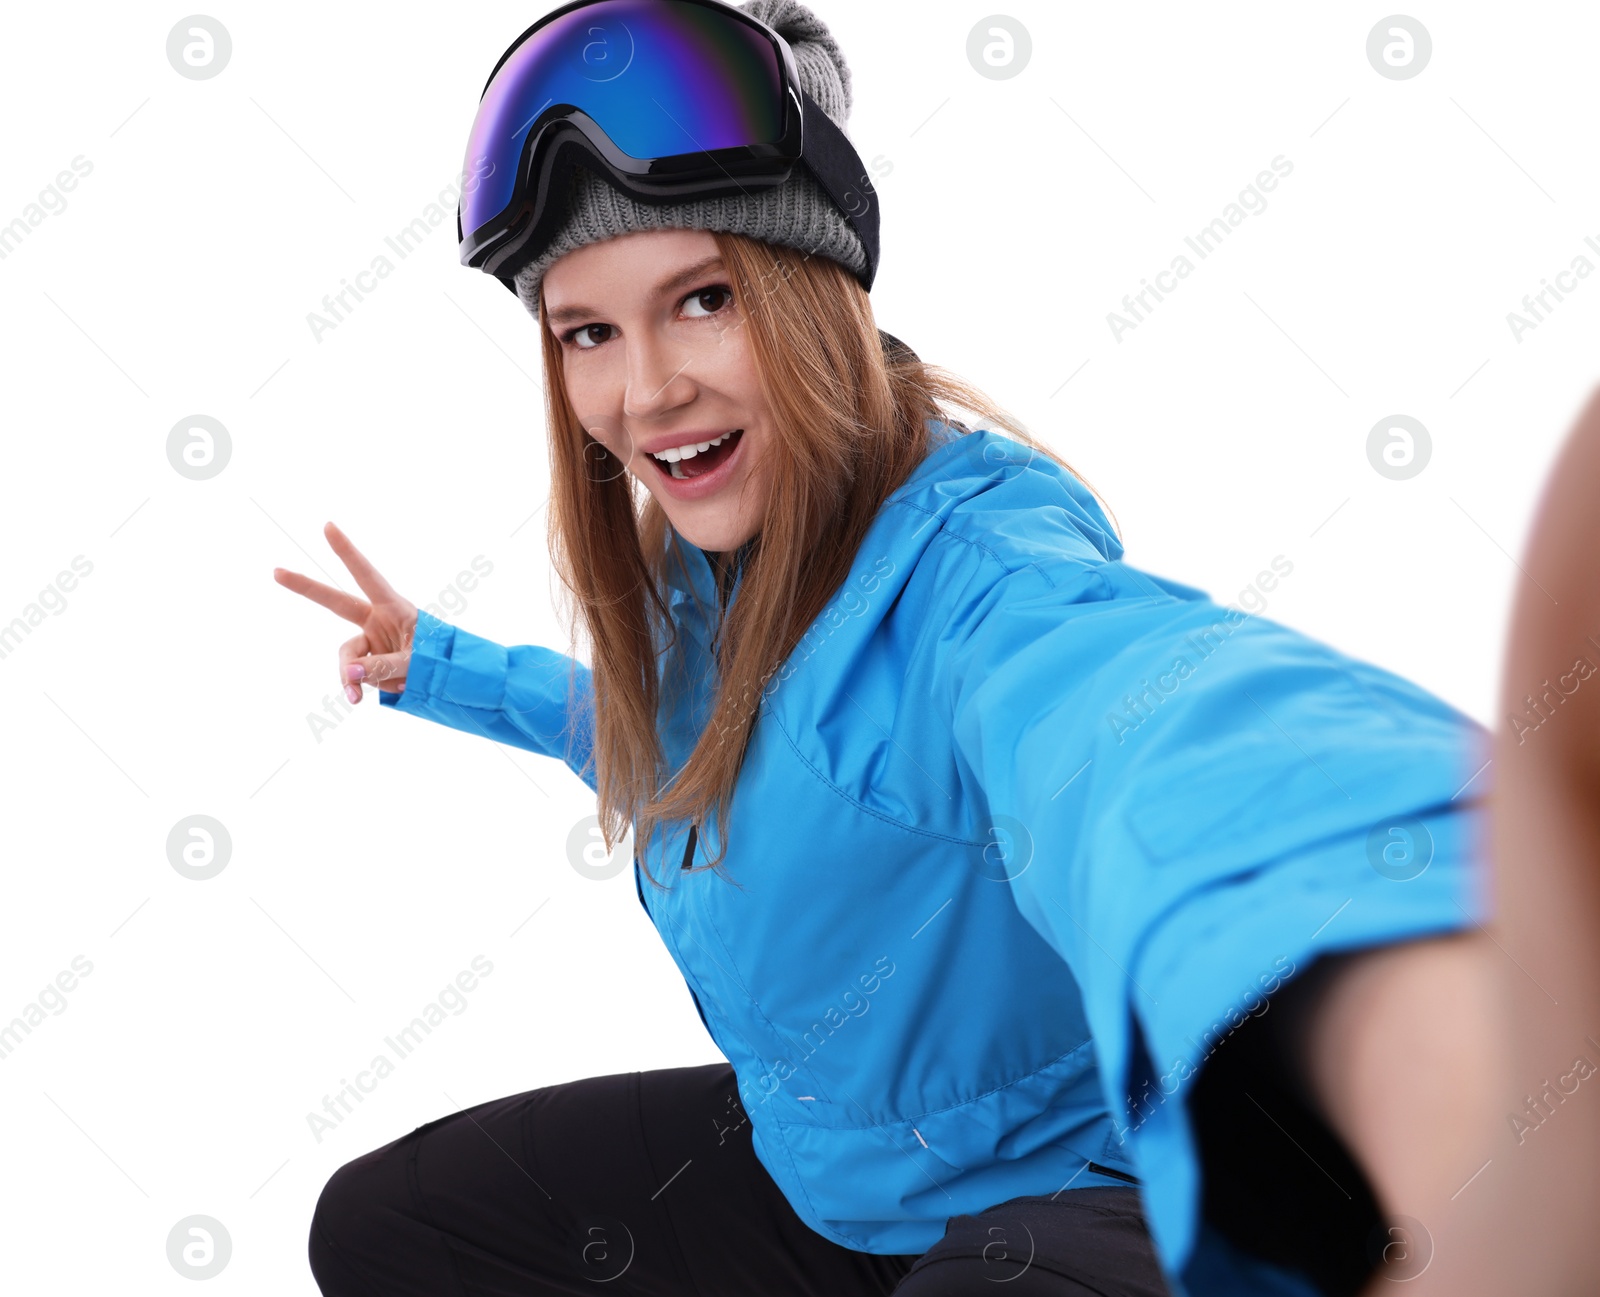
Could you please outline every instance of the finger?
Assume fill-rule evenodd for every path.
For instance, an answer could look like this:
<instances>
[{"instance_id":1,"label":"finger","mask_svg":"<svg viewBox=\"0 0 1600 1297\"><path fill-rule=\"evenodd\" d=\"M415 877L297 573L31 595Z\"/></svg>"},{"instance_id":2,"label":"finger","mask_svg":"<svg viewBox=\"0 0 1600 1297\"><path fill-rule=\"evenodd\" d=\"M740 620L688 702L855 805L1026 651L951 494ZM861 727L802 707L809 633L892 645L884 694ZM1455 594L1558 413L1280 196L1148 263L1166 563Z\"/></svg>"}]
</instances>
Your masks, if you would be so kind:
<instances>
[{"instance_id":1,"label":"finger","mask_svg":"<svg viewBox=\"0 0 1600 1297\"><path fill-rule=\"evenodd\" d=\"M327 608L346 620L359 624L364 624L372 607L366 601L287 569L275 568L273 577L283 586Z\"/></svg>"},{"instance_id":2,"label":"finger","mask_svg":"<svg viewBox=\"0 0 1600 1297\"><path fill-rule=\"evenodd\" d=\"M329 520L324 529L325 537L372 602L383 600L396 601L401 597L333 522Z\"/></svg>"},{"instance_id":3,"label":"finger","mask_svg":"<svg viewBox=\"0 0 1600 1297\"><path fill-rule=\"evenodd\" d=\"M362 668L362 678L354 683L368 685L393 692L403 687L409 661L409 651L397 651L388 653L363 655L353 660L350 666ZM351 669L347 667L346 672L348 677Z\"/></svg>"},{"instance_id":4,"label":"finger","mask_svg":"<svg viewBox=\"0 0 1600 1297\"><path fill-rule=\"evenodd\" d=\"M366 656L370 646L364 632L341 644L339 650L339 667L338 674L340 686L351 703L359 703L361 695L360 687L351 681L350 666Z\"/></svg>"}]
</instances>

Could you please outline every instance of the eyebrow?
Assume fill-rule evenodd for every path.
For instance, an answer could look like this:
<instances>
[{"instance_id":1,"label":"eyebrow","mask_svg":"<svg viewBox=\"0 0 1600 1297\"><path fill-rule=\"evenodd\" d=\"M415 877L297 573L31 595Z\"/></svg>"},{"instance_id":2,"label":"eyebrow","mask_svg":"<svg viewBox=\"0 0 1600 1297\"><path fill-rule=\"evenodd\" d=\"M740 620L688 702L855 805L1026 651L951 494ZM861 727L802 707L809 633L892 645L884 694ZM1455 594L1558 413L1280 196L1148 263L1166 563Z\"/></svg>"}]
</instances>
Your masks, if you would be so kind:
<instances>
[{"instance_id":1,"label":"eyebrow","mask_svg":"<svg viewBox=\"0 0 1600 1297\"><path fill-rule=\"evenodd\" d=\"M660 297L686 286L690 282L715 269L722 269L723 263L720 254L714 254L679 271L658 282L650 291L652 296ZM553 329L571 321L593 317L606 313L595 308L582 305L569 305L547 312L547 322Z\"/></svg>"}]
</instances>

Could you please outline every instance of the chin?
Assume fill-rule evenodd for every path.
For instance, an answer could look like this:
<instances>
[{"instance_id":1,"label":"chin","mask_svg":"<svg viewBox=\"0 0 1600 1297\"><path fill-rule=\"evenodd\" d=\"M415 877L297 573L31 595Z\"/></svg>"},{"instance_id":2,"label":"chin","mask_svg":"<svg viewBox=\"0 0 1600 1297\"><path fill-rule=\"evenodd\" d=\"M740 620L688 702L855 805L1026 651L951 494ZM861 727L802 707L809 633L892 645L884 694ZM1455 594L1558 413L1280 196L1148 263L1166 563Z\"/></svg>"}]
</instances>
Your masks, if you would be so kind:
<instances>
[{"instance_id":1,"label":"chin","mask_svg":"<svg viewBox=\"0 0 1600 1297\"><path fill-rule=\"evenodd\" d=\"M686 541L707 552L724 552L734 550L747 539L746 529L742 528L733 520L715 520L683 518L668 511L668 517L674 528Z\"/></svg>"},{"instance_id":2,"label":"chin","mask_svg":"<svg viewBox=\"0 0 1600 1297\"><path fill-rule=\"evenodd\" d=\"M736 544L729 541L730 532L714 529L709 531L703 528L682 527L674 523L674 527L685 540L708 553L723 552L735 548Z\"/></svg>"}]
</instances>

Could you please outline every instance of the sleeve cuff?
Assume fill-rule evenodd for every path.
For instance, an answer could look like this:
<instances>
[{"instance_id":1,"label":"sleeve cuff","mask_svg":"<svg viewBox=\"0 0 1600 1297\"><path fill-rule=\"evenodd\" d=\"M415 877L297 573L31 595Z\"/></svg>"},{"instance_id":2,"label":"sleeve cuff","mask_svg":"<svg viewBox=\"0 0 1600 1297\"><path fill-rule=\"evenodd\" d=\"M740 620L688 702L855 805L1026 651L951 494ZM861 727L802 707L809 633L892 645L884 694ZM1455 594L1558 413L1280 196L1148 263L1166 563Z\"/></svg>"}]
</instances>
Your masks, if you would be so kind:
<instances>
[{"instance_id":1,"label":"sleeve cuff","mask_svg":"<svg viewBox=\"0 0 1600 1297\"><path fill-rule=\"evenodd\" d=\"M419 608L407 670L406 685L402 691L379 690L379 703L409 714L420 714L424 704L434 701L444 683L449 668L456 628Z\"/></svg>"}]
</instances>

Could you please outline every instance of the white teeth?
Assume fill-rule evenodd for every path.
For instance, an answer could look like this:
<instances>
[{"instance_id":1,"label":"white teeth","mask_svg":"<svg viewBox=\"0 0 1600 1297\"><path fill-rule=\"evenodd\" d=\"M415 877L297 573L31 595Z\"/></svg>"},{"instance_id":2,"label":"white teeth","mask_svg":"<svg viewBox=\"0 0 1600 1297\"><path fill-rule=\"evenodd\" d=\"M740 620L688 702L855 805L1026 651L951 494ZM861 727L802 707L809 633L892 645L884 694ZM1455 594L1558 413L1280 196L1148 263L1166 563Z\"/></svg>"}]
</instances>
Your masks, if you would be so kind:
<instances>
[{"instance_id":1,"label":"white teeth","mask_svg":"<svg viewBox=\"0 0 1600 1297\"><path fill-rule=\"evenodd\" d=\"M719 444L733 434L729 432L707 442L688 444L658 452L652 452L652 456L665 463L675 463L682 459L688 459Z\"/></svg>"}]
</instances>

